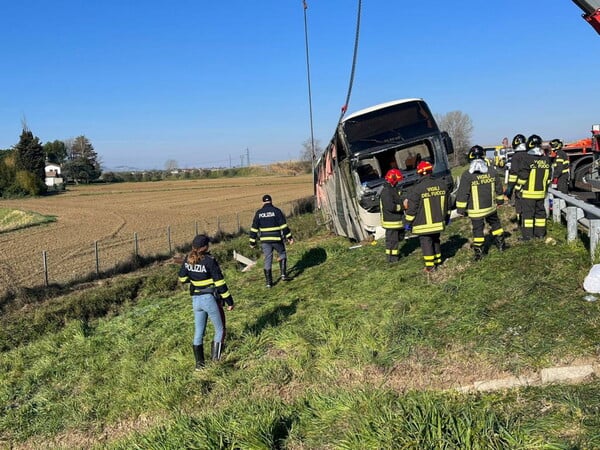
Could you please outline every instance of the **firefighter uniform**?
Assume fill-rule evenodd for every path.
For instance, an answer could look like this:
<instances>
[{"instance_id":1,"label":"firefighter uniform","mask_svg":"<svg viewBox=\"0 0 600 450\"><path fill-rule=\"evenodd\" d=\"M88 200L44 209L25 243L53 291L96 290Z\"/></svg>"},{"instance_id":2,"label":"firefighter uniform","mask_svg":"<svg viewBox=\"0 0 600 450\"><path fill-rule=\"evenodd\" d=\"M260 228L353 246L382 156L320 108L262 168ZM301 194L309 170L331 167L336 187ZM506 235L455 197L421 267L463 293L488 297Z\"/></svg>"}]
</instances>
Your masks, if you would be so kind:
<instances>
[{"instance_id":1,"label":"firefighter uniform","mask_svg":"<svg viewBox=\"0 0 600 450\"><path fill-rule=\"evenodd\" d=\"M386 181L383 186L380 196L380 213L381 225L385 230L385 251L388 262L397 262L399 259L399 243L404 238L403 209L403 204L402 191L396 184L403 179L401 172L397 169L391 169L385 177Z\"/></svg>"},{"instance_id":2,"label":"firefighter uniform","mask_svg":"<svg viewBox=\"0 0 600 450\"><path fill-rule=\"evenodd\" d=\"M504 250L504 232L497 211L497 205L503 204L504 200L501 175L482 160L478 159L471 162L469 169L461 175L456 201L457 214L466 215L471 218L473 233L473 249L475 256L475 260L479 260L483 255L483 251L485 240L484 228L486 222L490 226L492 235L499 250Z\"/></svg>"},{"instance_id":3,"label":"firefighter uniform","mask_svg":"<svg viewBox=\"0 0 600 450\"><path fill-rule=\"evenodd\" d=\"M417 166L417 173L423 175L410 189L407 195L405 217L406 224L405 229L412 230L412 233L419 236L426 272L432 272L442 261L440 235L449 219L448 206L448 196L447 187L444 181L431 176L432 167L429 162L423 161Z\"/></svg>"},{"instance_id":4,"label":"firefighter uniform","mask_svg":"<svg viewBox=\"0 0 600 450\"><path fill-rule=\"evenodd\" d=\"M253 248L258 241L261 245L264 256L264 271L267 287L273 286L272 275L272 267L273 251L277 251L279 258L279 263L281 276L281 280L286 281L290 279L287 275L287 256L284 241L293 242L292 234L287 224L286 217L280 209L272 205L272 200L270 195L263 195L263 207L255 212L249 235L250 244Z\"/></svg>"},{"instance_id":5,"label":"firefighter uniform","mask_svg":"<svg viewBox=\"0 0 600 450\"><path fill-rule=\"evenodd\" d=\"M516 185L519 189L521 197L521 226L522 240L529 240L534 237L541 238L546 235L546 218L545 199L550 181L551 171L551 161L541 148L542 140L538 135L532 135L527 140L527 148L529 149L516 168L517 181Z\"/></svg>"},{"instance_id":6,"label":"firefighter uniform","mask_svg":"<svg viewBox=\"0 0 600 450\"><path fill-rule=\"evenodd\" d=\"M552 164L552 175L553 179L552 183L558 191L565 194L568 193L569 169L569 160L567 155L565 151L561 149L555 150L556 156Z\"/></svg>"}]
</instances>

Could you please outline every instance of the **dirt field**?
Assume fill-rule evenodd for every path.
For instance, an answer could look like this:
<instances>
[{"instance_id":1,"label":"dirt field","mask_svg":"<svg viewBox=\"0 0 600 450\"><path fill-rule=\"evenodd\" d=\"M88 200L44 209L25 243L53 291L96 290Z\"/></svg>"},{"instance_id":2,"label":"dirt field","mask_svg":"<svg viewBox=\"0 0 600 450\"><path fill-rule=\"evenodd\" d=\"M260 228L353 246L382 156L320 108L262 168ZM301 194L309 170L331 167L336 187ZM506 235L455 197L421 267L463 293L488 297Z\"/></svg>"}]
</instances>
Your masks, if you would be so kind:
<instances>
[{"instance_id":1,"label":"dirt field","mask_svg":"<svg viewBox=\"0 0 600 450\"><path fill-rule=\"evenodd\" d=\"M67 282L94 271L98 253L101 271L111 267L124 260L136 250L142 255L168 252L170 247L190 242L196 231L213 234L219 229L228 232L237 230L239 226L249 228L255 210L261 206L261 196L266 193L272 194L274 204L289 214L294 201L313 195L312 175L279 176L150 182L84 186L69 186L67 192L49 197L14 200L0 200L0 207L12 208L56 216L56 223L0 234L0 294L10 285L26 286L43 284L45 280L43 258L45 250L50 282Z\"/></svg>"}]
</instances>

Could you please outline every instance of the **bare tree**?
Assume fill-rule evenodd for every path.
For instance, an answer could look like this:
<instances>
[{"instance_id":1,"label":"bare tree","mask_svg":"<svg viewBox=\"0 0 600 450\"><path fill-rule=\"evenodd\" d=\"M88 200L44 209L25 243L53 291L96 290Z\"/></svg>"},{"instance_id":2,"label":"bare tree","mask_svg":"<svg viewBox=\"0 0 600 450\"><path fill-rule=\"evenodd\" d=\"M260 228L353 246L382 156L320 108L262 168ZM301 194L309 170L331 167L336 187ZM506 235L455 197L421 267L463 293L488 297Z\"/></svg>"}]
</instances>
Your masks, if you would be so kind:
<instances>
[{"instance_id":1,"label":"bare tree","mask_svg":"<svg viewBox=\"0 0 600 450\"><path fill-rule=\"evenodd\" d=\"M165 163L165 170L169 172L178 168L178 164L176 160L170 159L168 159Z\"/></svg>"},{"instance_id":2,"label":"bare tree","mask_svg":"<svg viewBox=\"0 0 600 450\"><path fill-rule=\"evenodd\" d=\"M313 141L309 138L302 143L303 150L301 152L300 156L300 160L306 162L310 162L314 159L317 159L323 151L320 145L320 140L314 140L314 150L313 147Z\"/></svg>"},{"instance_id":3,"label":"bare tree","mask_svg":"<svg viewBox=\"0 0 600 450\"><path fill-rule=\"evenodd\" d=\"M469 115L459 111L452 111L445 114L436 114L435 117L439 127L443 131L447 131L452 139L455 150L454 155L454 164L456 165L460 163L459 156L467 153L471 145L471 141L473 128L473 124Z\"/></svg>"}]
</instances>

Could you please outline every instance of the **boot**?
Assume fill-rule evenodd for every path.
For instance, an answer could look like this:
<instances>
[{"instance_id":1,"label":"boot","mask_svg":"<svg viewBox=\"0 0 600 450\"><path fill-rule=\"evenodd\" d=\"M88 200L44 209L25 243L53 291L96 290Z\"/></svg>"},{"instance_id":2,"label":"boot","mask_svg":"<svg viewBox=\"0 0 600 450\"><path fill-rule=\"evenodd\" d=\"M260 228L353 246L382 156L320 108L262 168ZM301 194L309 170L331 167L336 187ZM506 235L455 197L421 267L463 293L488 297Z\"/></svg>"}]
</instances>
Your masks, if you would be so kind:
<instances>
[{"instance_id":1,"label":"boot","mask_svg":"<svg viewBox=\"0 0 600 450\"><path fill-rule=\"evenodd\" d=\"M506 249L505 239L504 235L500 235L495 237L495 242L498 249L498 250L502 252L503 251Z\"/></svg>"},{"instance_id":2,"label":"boot","mask_svg":"<svg viewBox=\"0 0 600 450\"><path fill-rule=\"evenodd\" d=\"M213 341L212 343L211 352L211 359L214 361L220 360L221 356L222 348L222 343Z\"/></svg>"},{"instance_id":3,"label":"boot","mask_svg":"<svg viewBox=\"0 0 600 450\"><path fill-rule=\"evenodd\" d=\"M473 259L474 261L478 261L482 259L483 255L483 248L480 246L473 246L474 255Z\"/></svg>"},{"instance_id":4,"label":"boot","mask_svg":"<svg viewBox=\"0 0 600 450\"><path fill-rule=\"evenodd\" d=\"M271 288L273 284L272 277L272 271L273 270L269 269L270 270L264 269L264 273L266 281L266 286L267 288Z\"/></svg>"},{"instance_id":5,"label":"boot","mask_svg":"<svg viewBox=\"0 0 600 450\"><path fill-rule=\"evenodd\" d=\"M283 259L279 261L281 277L282 282L283 281L289 281L292 279L287 276L287 259Z\"/></svg>"},{"instance_id":6,"label":"boot","mask_svg":"<svg viewBox=\"0 0 600 450\"><path fill-rule=\"evenodd\" d=\"M198 371L202 369L204 367L205 363L204 352L203 345L193 345L193 349L195 358L195 370Z\"/></svg>"}]
</instances>

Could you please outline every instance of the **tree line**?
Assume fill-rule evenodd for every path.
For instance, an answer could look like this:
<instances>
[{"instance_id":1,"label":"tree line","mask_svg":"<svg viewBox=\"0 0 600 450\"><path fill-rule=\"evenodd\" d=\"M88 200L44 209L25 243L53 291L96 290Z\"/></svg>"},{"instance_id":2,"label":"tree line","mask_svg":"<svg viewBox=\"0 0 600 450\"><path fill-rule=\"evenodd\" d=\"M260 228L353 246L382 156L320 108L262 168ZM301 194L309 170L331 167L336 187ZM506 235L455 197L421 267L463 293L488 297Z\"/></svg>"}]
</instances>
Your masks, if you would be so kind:
<instances>
[{"instance_id":1,"label":"tree line","mask_svg":"<svg viewBox=\"0 0 600 450\"><path fill-rule=\"evenodd\" d=\"M46 193L48 189L45 183L45 168L48 163L53 163L61 166L61 176L65 182L88 183L98 179L102 173L99 157L90 141L83 135L64 141L57 140L43 144L40 140L28 127L24 125L19 142L10 149L0 150L0 197L10 197L28 195L34 196Z\"/></svg>"}]
</instances>

